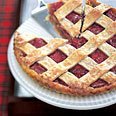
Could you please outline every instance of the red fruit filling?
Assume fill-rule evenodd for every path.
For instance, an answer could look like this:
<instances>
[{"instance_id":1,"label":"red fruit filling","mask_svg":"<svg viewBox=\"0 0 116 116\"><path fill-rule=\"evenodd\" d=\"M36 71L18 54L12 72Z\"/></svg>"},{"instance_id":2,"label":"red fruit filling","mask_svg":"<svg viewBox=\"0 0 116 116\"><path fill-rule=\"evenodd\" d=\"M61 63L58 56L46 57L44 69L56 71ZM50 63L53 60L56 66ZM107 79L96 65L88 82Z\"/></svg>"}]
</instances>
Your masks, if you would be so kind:
<instances>
[{"instance_id":1,"label":"red fruit filling","mask_svg":"<svg viewBox=\"0 0 116 116\"><path fill-rule=\"evenodd\" d=\"M63 4L63 2L55 2L57 3L52 3L50 7L50 14L52 14L53 15L56 10L60 8Z\"/></svg>"},{"instance_id":2,"label":"red fruit filling","mask_svg":"<svg viewBox=\"0 0 116 116\"><path fill-rule=\"evenodd\" d=\"M65 82L58 78L53 81L56 82L65 86L68 86Z\"/></svg>"},{"instance_id":3,"label":"red fruit filling","mask_svg":"<svg viewBox=\"0 0 116 116\"><path fill-rule=\"evenodd\" d=\"M84 45L87 41L84 37L80 37L82 38L75 38L71 39L69 43L76 48L79 48Z\"/></svg>"},{"instance_id":4,"label":"red fruit filling","mask_svg":"<svg viewBox=\"0 0 116 116\"><path fill-rule=\"evenodd\" d=\"M107 59L108 57L105 53L98 49L96 49L93 53L88 56L90 57L96 62L99 64L100 63Z\"/></svg>"},{"instance_id":5,"label":"red fruit filling","mask_svg":"<svg viewBox=\"0 0 116 116\"><path fill-rule=\"evenodd\" d=\"M47 42L46 42L41 38L36 38L28 42L37 48L39 48L47 44Z\"/></svg>"},{"instance_id":6,"label":"red fruit filling","mask_svg":"<svg viewBox=\"0 0 116 116\"><path fill-rule=\"evenodd\" d=\"M71 22L75 24L76 23L83 17L77 13L73 11L74 12L72 12L66 16L67 19L71 21Z\"/></svg>"},{"instance_id":7,"label":"red fruit filling","mask_svg":"<svg viewBox=\"0 0 116 116\"><path fill-rule=\"evenodd\" d=\"M30 68L40 74L48 70L41 65L36 62L35 64L34 62L34 64L30 66Z\"/></svg>"},{"instance_id":8,"label":"red fruit filling","mask_svg":"<svg viewBox=\"0 0 116 116\"><path fill-rule=\"evenodd\" d=\"M90 31L95 34L98 34L104 30L104 28L96 23L92 24L88 29Z\"/></svg>"},{"instance_id":9,"label":"red fruit filling","mask_svg":"<svg viewBox=\"0 0 116 116\"><path fill-rule=\"evenodd\" d=\"M94 88L97 88L102 87L108 85L108 83L102 79L98 79L98 80L91 84L90 86Z\"/></svg>"},{"instance_id":10,"label":"red fruit filling","mask_svg":"<svg viewBox=\"0 0 116 116\"><path fill-rule=\"evenodd\" d=\"M111 69L110 70L110 71L116 74L116 66L115 66Z\"/></svg>"},{"instance_id":11,"label":"red fruit filling","mask_svg":"<svg viewBox=\"0 0 116 116\"><path fill-rule=\"evenodd\" d=\"M49 57L53 59L54 61L58 63L62 61L68 57L61 51L57 49L56 51L49 55Z\"/></svg>"},{"instance_id":12,"label":"red fruit filling","mask_svg":"<svg viewBox=\"0 0 116 116\"><path fill-rule=\"evenodd\" d=\"M82 66L78 64L77 65L70 69L69 68L69 72L73 73L76 77L80 78L84 75L88 73L88 70L86 69Z\"/></svg>"},{"instance_id":13,"label":"red fruit filling","mask_svg":"<svg viewBox=\"0 0 116 116\"><path fill-rule=\"evenodd\" d=\"M106 42L116 48L116 35L115 35Z\"/></svg>"},{"instance_id":14,"label":"red fruit filling","mask_svg":"<svg viewBox=\"0 0 116 116\"><path fill-rule=\"evenodd\" d=\"M104 14L110 18L114 21L116 20L116 11L112 9L109 9L109 10L104 13Z\"/></svg>"}]
</instances>

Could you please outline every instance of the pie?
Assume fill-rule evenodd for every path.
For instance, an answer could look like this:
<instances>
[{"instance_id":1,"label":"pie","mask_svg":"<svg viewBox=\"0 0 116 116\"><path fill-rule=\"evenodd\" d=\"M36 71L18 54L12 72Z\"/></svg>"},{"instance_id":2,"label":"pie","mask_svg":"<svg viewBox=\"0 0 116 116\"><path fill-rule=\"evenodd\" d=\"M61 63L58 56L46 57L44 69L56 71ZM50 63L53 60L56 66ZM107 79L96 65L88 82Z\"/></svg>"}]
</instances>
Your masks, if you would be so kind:
<instances>
[{"instance_id":1,"label":"pie","mask_svg":"<svg viewBox=\"0 0 116 116\"><path fill-rule=\"evenodd\" d=\"M61 0L58 2L52 3L48 5L49 13L49 20L54 26L56 30L63 38L56 38L52 39L52 37L48 42L48 39L39 37L34 35L17 32L15 33L14 46L14 52L17 60L25 72L26 72L44 86L61 93L73 95L87 95L105 92L112 89L116 89L116 20L116 9L108 5L98 2L94 0L87 0L86 3L85 8L82 7L82 0Z\"/></svg>"}]
</instances>

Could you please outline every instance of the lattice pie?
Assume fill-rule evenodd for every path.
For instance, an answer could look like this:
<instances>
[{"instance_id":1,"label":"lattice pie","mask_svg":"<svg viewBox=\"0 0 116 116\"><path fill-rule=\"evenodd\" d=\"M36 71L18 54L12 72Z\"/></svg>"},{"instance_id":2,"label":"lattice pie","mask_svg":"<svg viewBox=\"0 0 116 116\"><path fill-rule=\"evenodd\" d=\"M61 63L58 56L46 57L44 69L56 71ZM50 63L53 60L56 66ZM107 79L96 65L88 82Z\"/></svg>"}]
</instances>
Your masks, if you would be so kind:
<instances>
[{"instance_id":1,"label":"lattice pie","mask_svg":"<svg viewBox=\"0 0 116 116\"><path fill-rule=\"evenodd\" d=\"M55 27L56 31L64 38L54 38L49 41L45 38L41 38L33 35L15 32L14 50L17 60L20 64L23 69L32 77L39 81L39 83L45 86L62 93L74 95L86 95L104 92L110 89L116 88L116 20L116 9L108 5L98 2L94 0L87 0L85 7L86 8L82 8L82 0L60 0L59 2L48 4L49 14L49 19Z\"/></svg>"}]
</instances>

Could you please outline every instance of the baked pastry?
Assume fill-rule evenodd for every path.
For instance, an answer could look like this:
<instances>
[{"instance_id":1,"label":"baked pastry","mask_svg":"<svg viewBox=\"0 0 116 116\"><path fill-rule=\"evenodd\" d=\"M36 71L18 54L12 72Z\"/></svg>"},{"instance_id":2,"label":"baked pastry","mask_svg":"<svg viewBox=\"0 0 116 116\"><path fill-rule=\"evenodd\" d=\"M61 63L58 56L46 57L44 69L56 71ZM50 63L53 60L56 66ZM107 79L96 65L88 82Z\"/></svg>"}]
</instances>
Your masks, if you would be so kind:
<instances>
[{"instance_id":1,"label":"baked pastry","mask_svg":"<svg viewBox=\"0 0 116 116\"><path fill-rule=\"evenodd\" d=\"M27 34L23 34L19 32L15 32L14 47L14 52L17 60L21 66L31 77L35 78L38 82L46 87L48 87L61 93L73 95L87 95L104 92L110 89L116 88L116 21L115 23L116 17L116 10L110 6L94 1L96 0L91 0L87 1L84 13L82 12L82 20L77 22L75 19L70 19L76 24L72 27L76 27L79 23L77 30L69 30L71 29L66 30L66 28L62 22L64 17L72 17L70 12L76 13L73 11L76 7L76 11L83 11L79 9L81 8L74 5L77 4L81 5L81 0L63 0L63 2L59 2L53 3L49 5L50 19L60 33L63 37L69 39L56 38L49 41L44 38L40 38L33 35ZM56 14L60 16L61 21L55 16ZM70 3L69 8L67 5ZM52 10L55 11L56 12L52 12ZM66 13L65 15L61 13ZM71 11L70 9L71 6Z\"/></svg>"},{"instance_id":2,"label":"baked pastry","mask_svg":"<svg viewBox=\"0 0 116 116\"><path fill-rule=\"evenodd\" d=\"M82 18L84 17L82 5L82 0L61 0L59 1L54 3L48 4L49 15L49 19L51 23L55 25L55 28L56 30L62 37L70 39L71 38L79 35L80 34L80 30L82 25Z\"/></svg>"},{"instance_id":3,"label":"baked pastry","mask_svg":"<svg viewBox=\"0 0 116 116\"><path fill-rule=\"evenodd\" d=\"M82 0L59 0L59 2L55 2L55 3L48 4L49 16L49 20L55 27L55 28L60 35L64 38L66 38L70 39L76 37L78 37L80 34L81 33L85 31L85 30L89 30L95 34L97 34L104 30L104 28L106 28L108 24L112 23L111 22L116 20L116 9L111 7L111 6L98 2L95 0L86 0L86 4L84 8L83 8L82 4Z\"/></svg>"},{"instance_id":4,"label":"baked pastry","mask_svg":"<svg viewBox=\"0 0 116 116\"><path fill-rule=\"evenodd\" d=\"M70 44L66 39L54 39L49 42L46 41L46 39L39 38L35 36L24 34L15 33L14 51L18 62L19 62L22 68L32 77L36 79L42 84L45 86L65 94L82 95L87 95L93 93L97 93L105 91L116 87L116 66L115 68L116 60L116 52L115 48L111 46L112 45L106 43L102 44L97 44L96 46L96 40L92 39L85 43L84 46L77 49ZM96 49L98 45L100 45L98 49ZM88 56L86 55L91 54Z\"/></svg>"}]
</instances>

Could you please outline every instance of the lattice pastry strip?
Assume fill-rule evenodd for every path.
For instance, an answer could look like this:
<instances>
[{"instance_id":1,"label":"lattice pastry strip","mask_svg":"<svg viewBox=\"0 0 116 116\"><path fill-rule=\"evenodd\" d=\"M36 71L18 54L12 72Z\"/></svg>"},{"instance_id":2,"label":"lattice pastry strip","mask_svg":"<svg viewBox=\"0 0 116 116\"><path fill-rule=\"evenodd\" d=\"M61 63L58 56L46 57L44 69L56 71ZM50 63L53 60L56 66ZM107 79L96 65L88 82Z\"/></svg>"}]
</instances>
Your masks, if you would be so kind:
<instances>
[{"instance_id":1,"label":"lattice pastry strip","mask_svg":"<svg viewBox=\"0 0 116 116\"><path fill-rule=\"evenodd\" d=\"M90 70L95 66L98 64L92 59L93 58L87 57L86 58L79 62L79 64L83 66L87 69Z\"/></svg>"},{"instance_id":2,"label":"lattice pastry strip","mask_svg":"<svg viewBox=\"0 0 116 116\"><path fill-rule=\"evenodd\" d=\"M73 74L69 72L67 72L65 73L59 77L59 78L65 82L65 83L71 87L76 87L76 85L79 86L77 84L80 82L78 78Z\"/></svg>"},{"instance_id":3,"label":"lattice pastry strip","mask_svg":"<svg viewBox=\"0 0 116 116\"><path fill-rule=\"evenodd\" d=\"M104 80L108 83L110 84L116 81L116 74L114 74L114 73L110 71L108 72L102 76L100 78Z\"/></svg>"},{"instance_id":4,"label":"lattice pastry strip","mask_svg":"<svg viewBox=\"0 0 116 116\"><path fill-rule=\"evenodd\" d=\"M50 58L50 57L47 56L42 59L43 60L38 61L38 63L45 67L47 69L48 69L53 66L57 64L55 61Z\"/></svg>"},{"instance_id":5,"label":"lattice pastry strip","mask_svg":"<svg viewBox=\"0 0 116 116\"><path fill-rule=\"evenodd\" d=\"M103 44L98 48L106 54L106 55L110 56L114 53L116 52L116 49L107 43L105 43Z\"/></svg>"},{"instance_id":6,"label":"lattice pastry strip","mask_svg":"<svg viewBox=\"0 0 116 116\"><path fill-rule=\"evenodd\" d=\"M32 45L30 43L26 43L26 44L20 47L20 46L18 47L17 45L17 47L23 51L27 54L29 55L30 54L37 49Z\"/></svg>"},{"instance_id":7,"label":"lattice pastry strip","mask_svg":"<svg viewBox=\"0 0 116 116\"><path fill-rule=\"evenodd\" d=\"M60 50L68 56L74 51L77 49L72 46L68 44L64 44L66 45L59 47L59 51Z\"/></svg>"}]
</instances>

